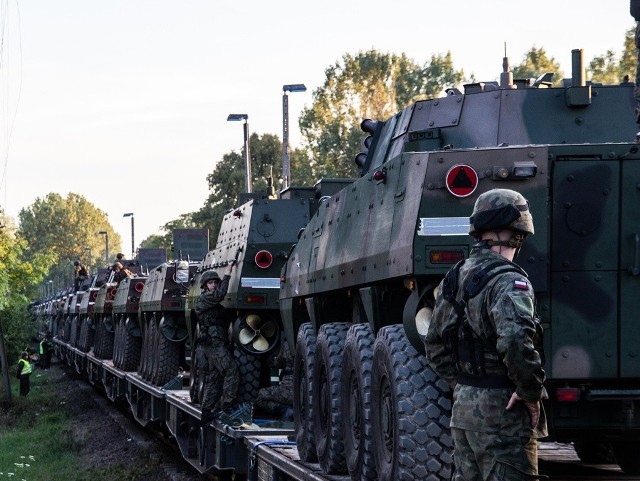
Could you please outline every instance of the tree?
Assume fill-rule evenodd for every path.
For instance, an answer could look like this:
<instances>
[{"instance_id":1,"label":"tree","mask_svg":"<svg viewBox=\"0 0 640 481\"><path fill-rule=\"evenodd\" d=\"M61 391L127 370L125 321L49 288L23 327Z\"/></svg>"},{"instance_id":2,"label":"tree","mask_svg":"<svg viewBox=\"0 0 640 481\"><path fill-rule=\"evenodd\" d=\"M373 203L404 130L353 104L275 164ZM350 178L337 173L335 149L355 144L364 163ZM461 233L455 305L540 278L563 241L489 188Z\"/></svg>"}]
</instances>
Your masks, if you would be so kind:
<instances>
[{"instance_id":1,"label":"tree","mask_svg":"<svg viewBox=\"0 0 640 481\"><path fill-rule=\"evenodd\" d=\"M512 68L513 77L518 79L533 78L537 78L546 73L554 73L553 82L554 85L560 85L564 76L559 64L554 57L549 57L544 48L536 48L534 45L524 56L522 62L518 65Z\"/></svg>"},{"instance_id":2,"label":"tree","mask_svg":"<svg viewBox=\"0 0 640 481\"><path fill-rule=\"evenodd\" d=\"M94 266L102 265L101 260L105 258L106 241L104 237L96 234L100 231L107 231L110 253L118 252L121 248L121 240L110 224L105 213L86 200L83 196L71 193L65 198L56 193L50 193L43 199L37 198L33 204L19 212L19 237L26 241L26 254L47 253L56 264L51 266L49 277L57 287L67 286L71 281L73 270L73 261L78 259L87 264L88 256L86 248L91 249Z\"/></svg>"},{"instance_id":3,"label":"tree","mask_svg":"<svg viewBox=\"0 0 640 481\"><path fill-rule=\"evenodd\" d=\"M313 92L313 105L302 112L299 124L304 140L304 147L307 151L307 158L312 160L314 177L355 177L358 173L353 160L360 149L360 143L364 136L359 126L363 119L385 120L416 100L438 96L445 86L458 84L463 80L464 72L454 70L450 53L443 55L435 55L422 67L404 55L397 55L371 50L353 55L345 54L340 61L325 70L325 83Z\"/></svg>"},{"instance_id":4,"label":"tree","mask_svg":"<svg viewBox=\"0 0 640 481\"><path fill-rule=\"evenodd\" d=\"M1 330L4 336L4 343L7 354L7 362L12 364L18 357L19 352L27 346L30 338L34 336L36 326L32 323L27 311L27 306L31 300L40 297L37 287L42 286L43 279L53 261L53 256L47 253L37 252L26 255L26 241L15 236L15 232L4 220L0 229L0 318Z\"/></svg>"},{"instance_id":5,"label":"tree","mask_svg":"<svg viewBox=\"0 0 640 481\"><path fill-rule=\"evenodd\" d=\"M215 243L225 212L238 205L238 199L244 187L244 156L240 153L234 151L224 155L222 160L217 163L213 172L206 177L210 190L210 196L200 210L192 214L191 220L194 227L209 228L210 238ZM267 196L268 179L272 177L272 185L277 193L279 187L282 169L282 143L275 134L266 134L260 135L252 133L249 140L252 166L252 191L257 195ZM310 167L303 151L294 148L291 154L292 177L297 186L310 180Z\"/></svg>"},{"instance_id":6,"label":"tree","mask_svg":"<svg viewBox=\"0 0 640 481\"><path fill-rule=\"evenodd\" d=\"M193 219L194 213L189 213L185 214L181 214L179 218L168 222L159 228L164 235L154 234L141 241L140 248L163 248L168 252L172 252L173 236L173 231L177 229L198 228L199 226L194 223Z\"/></svg>"},{"instance_id":7,"label":"tree","mask_svg":"<svg viewBox=\"0 0 640 481\"><path fill-rule=\"evenodd\" d=\"M587 77L594 82L606 84L618 84L622 82L626 75L631 82L634 79L637 60L637 50L635 44L635 26L626 31L624 40L623 51L619 60L614 50L609 50L603 55L595 56L590 62L587 69Z\"/></svg>"}]
</instances>

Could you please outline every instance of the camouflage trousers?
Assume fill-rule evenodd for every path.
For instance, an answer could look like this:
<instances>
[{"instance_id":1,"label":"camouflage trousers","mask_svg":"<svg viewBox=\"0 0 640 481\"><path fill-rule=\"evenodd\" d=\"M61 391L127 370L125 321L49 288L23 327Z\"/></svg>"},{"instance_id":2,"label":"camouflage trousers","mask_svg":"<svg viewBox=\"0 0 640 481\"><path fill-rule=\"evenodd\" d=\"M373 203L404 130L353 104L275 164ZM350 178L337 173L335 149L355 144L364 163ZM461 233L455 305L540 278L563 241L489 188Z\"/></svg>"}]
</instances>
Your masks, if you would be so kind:
<instances>
[{"instance_id":1,"label":"camouflage trousers","mask_svg":"<svg viewBox=\"0 0 640 481\"><path fill-rule=\"evenodd\" d=\"M210 345L204 348L204 353L208 363L208 372L206 376L203 397L201 404L203 412L207 410L212 411L220 401L220 408L225 409L231 407L237 402L237 397L239 382L239 370L228 346L224 343L214 339Z\"/></svg>"},{"instance_id":2,"label":"camouflage trousers","mask_svg":"<svg viewBox=\"0 0 640 481\"><path fill-rule=\"evenodd\" d=\"M293 375L285 375L276 386L272 386L260 389L255 405L259 408L270 413L278 413L284 407L293 407Z\"/></svg>"},{"instance_id":3,"label":"camouflage trousers","mask_svg":"<svg viewBox=\"0 0 640 481\"><path fill-rule=\"evenodd\" d=\"M452 480L457 481L517 481L538 479L537 442L535 438L505 436L497 434L471 431L457 428L451 428L454 445L454 452L455 472Z\"/></svg>"}]
</instances>

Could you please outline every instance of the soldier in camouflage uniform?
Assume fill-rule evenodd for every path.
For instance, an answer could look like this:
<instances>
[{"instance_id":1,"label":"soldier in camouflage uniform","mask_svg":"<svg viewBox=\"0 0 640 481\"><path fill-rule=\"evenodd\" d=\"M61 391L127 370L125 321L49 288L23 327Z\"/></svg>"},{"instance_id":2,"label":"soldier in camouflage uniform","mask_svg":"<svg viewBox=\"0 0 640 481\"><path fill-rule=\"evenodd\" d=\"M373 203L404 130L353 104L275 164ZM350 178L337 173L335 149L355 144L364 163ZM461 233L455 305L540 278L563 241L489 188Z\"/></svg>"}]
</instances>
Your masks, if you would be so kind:
<instances>
[{"instance_id":1,"label":"soldier in camouflage uniform","mask_svg":"<svg viewBox=\"0 0 640 481\"><path fill-rule=\"evenodd\" d=\"M259 392L255 403L256 407L268 413L286 416L287 411L293 407L293 365L294 361L293 356L286 340L283 338L280 350L275 358L273 362L273 366L280 369L279 385L262 388Z\"/></svg>"},{"instance_id":2,"label":"soldier in camouflage uniform","mask_svg":"<svg viewBox=\"0 0 640 481\"><path fill-rule=\"evenodd\" d=\"M229 324L224 315L224 307L220 305L227 292L233 264L229 263L222 280L215 271L206 271L201 278L201 286L204 290L197 300L195 310L198 320L201 336L197 342L203 345L204 353L208 363L208 372L205 382L203 398L201 404L203 422L211 421L220 415L221 411L230 410L236 406L239 381L239 371L230 349L229 332ZM215 408L220 401L220 409Z\"/></svg>"},{"instance_id":3,"label":"soldier in camouflage uniform","mask_svg":"<svg viewBox=\"0 0 640 481\"><path fill-rule=\"evenodd\" d=\"M547 435L546 420L541 400L547 394L544 388L545 374L542 367L541 328L535 315L533 290L523 270L511 262L517 254L526 236L535 232L527 201L517 192L505 189L494 189L478 196L471 219L470 233L477 240L468 259L455 266L439 285L433 317L425 341L429 363L436 373L452 385L454 400L451 422L451 430L454 443L455 481L487 480L496 481L534 479L538 478L537 439Z\"/></svg>"}]
</instances>

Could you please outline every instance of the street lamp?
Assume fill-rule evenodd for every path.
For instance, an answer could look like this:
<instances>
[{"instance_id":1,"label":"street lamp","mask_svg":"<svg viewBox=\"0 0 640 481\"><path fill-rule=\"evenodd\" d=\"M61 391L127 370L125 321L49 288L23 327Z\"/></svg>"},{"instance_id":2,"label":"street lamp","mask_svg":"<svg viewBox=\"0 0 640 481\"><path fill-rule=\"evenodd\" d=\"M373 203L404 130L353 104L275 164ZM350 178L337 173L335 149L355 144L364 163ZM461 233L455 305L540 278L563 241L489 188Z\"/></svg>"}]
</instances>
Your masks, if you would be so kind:
<instances>
[{"instance_id":1,"label":"street lamp","mask_svg":"<svg viewBox=\"0 0 640 481\"><path fill-rule=\"evenodd\" d=\"M53 282L54 281L50 280L48 282L49 287L48 292L49 290L49 296L52 296L53 294Z\"/></svg>"},{"instance_id":2,"label":"street lamp","mask_svg":"<svg viewBox=\"0 0 640 481\"><path fill-rule=\"evenodd\" d=\"M227 120L228 121L239 121L244 120L244 150L245 172L245 192L251 193L251 181L252 177L251 168L251 161L249 145L248 114L229 114Z\"/></svg>"},{"instance_id":3,"label":"street lamp","mask_svg":"<svg viewBox=\"0 0 640 481\"><path fill-rule=\"evenodd\" d=\"M108 236L108 232L106 231L100 231L96 233L103 236L104 234L105 240L105 264L108 265L109 263L109 251Z\"/></svg>"},{"instance_id":4,"label":"street lamp","mask_svg":"<svg viewBox=\"0 0 640 481\"><path fill-rule=\"evenodd\" d=\"M134 230L134 213L130 212L128 213L123 214L123 217L131 217L131 241L132 259L136 258L135 257L135 251Z\"/></svg>"},{"instance_id":5,"label":"street lamp","mask_svg":"<svg viewBox=\"0 0 640 481\"><path fill-rule=\"evenodd\" d=\"M283 96L282 100L283 106L283 159L282 190L286 189L290 183L290 166L289 143L289 130L288 107L288 97L287 92L305 92L307 87L303 84L291 84L287 85L283 85Z\"/></svg>"}]
</instances>

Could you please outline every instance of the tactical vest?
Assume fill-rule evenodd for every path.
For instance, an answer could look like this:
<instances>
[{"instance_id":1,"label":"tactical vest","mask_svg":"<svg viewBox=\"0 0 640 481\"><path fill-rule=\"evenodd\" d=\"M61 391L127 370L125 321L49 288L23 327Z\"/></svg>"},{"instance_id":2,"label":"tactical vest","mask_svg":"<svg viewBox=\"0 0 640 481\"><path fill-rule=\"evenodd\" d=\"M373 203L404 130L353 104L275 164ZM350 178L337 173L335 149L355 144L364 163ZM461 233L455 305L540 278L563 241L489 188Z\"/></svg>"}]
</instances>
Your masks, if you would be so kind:
<instances>
[{"instance_id":1,"label":"tactical vest","mask_svg":"<svg viewBox=\"0 0 640 481\"><path fill-rule=\"evenodd\" d=\"M452 305L456 314L456 323L443 331L443 341L452 352L460 374L457 379L459 383L478 387L499 388L513 387L514 385L507 375L506 366L501 374L488 376L485 367L485 354L490 353L502 361L502 356L497 352L496 343L491 340L483 339L476 335L468 321L468 312L467 308L469 301L480 293L488 283L492 279L498 275L510 272L516 272L528 279L526 272L515 264L505 259L490 261L473 275L467 277L463 285L459 285L459 272L465 260L458 262L447 274L443 282L442 294L445 300ZM462 300L457 300L459 289L462 289ZM471 369L471 375L467 374L463 366Z\"/></svg>"},{"instance_id":2,"label":"tactical vest","mask_svg":"<svg viewBox=\"0 0 640 481\"><path fill-rule=\"evenodd\" d=\"M21 375L28 375L32 373L32 367L30 362L24 359L20 359L18 362L23 364L22 370L21 371Z\"/></svg>"}]
</instances>

